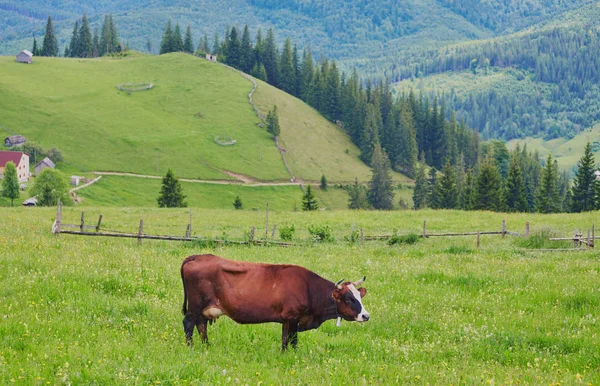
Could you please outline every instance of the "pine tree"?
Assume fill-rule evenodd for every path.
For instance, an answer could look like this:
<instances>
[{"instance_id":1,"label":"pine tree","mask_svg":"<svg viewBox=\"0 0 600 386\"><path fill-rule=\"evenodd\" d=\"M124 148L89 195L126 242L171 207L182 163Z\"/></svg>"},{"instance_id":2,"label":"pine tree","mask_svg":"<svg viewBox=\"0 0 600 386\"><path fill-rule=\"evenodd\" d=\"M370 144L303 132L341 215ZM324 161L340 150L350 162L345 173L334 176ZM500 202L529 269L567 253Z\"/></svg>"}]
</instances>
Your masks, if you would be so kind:
<instances>
[{"instance_id":1,"label":"pine tree","mask_svg":"<svg viewBox=\"0 0 600 386\"><path fill-rule=\"evenodd\" d=\"M249 75L254 65L254 54L250 36L249 29L247 25L245 25L242 36L241 43L241 48L240 61L239 65L241 70Z\"/></svg>"},{"instance_id":2,"label":"pine tree","mask_svg":"<svg viewBox=\"0 0 600 386\"><path fill-rule=\"evenodd\" d=\"M39 50L36 38L34 36L33 46L32 51L31 51L34 56L39 56Z\"/></svg>"},{"instance_id":3,"label":"pine tree","mask_svg":"<svg viewBox=\"0 0 600 386\"><path fill-rule=\"evenodd\" d=\"M52 20L50 16L49 16L47 21L46 30L43 42L42 49L42 56L48 56L53 57L58 56L58 45L56 37L54 31Z\"/></svg>"},{"instance_id":4,"label":"pine tree","mask_svg":"<svg viewBox=\"0 0 600 386\"><path fill-rule=\"evenodd\" d=\"M187 53L193 53L194 49L193 47L194 47L192 40L191 26L188 24L186 31L185 38L183 45L183 51Z\"/></svg>"},{"instance_id":5,"label":"pine tree","mask_svg":"<svg viewBox=\"0 0 600 386\"><path fill-rule=\"evenodd\" d=\"M320 186L321 190L327 190L328 187L328 183L326 178L325 175L322 175L320 182Z\"/></svg>"},{"instance_id":6,"label":"pine tree","mask_svg":"<svg viewBox=\"0 0 600 386\"><path fill-rule=\"evenodd\" d=\"M291 42L290 37L286 38L279 62L279 88L288 93L295 96L296 84L296 79L294 69L292 54Z\"/></svg>"},{"instance_id":7,"label":"pine tree","mask_svg":"<svg viewBox=\"0 0 600 386\"><path fill-rule=\"evenodd\" d=\"M109 26L111 30L110 36L111 40L110 42L111 46L111 53L114 52L121 52L122 47L118 37L117 27L115 22L114 22L112 14L109 14Z\"/></svg>"},{"instance_id":8,"label":"pine tree","mask_svg":"<svg viewBox=\"0 0 600 386\"><path fill-rule=\"evenodd\" d=\"M535 207L535 211L541 213L555 213L559 212L561 204L557 186L558 176L558 172L557 167L552 160L552 155L549 153L546 161L546 165L542 171L540 184L536 193Z\"/></svg>"},{"instance_id":9,"label":"pine tree","mask_svg":"<svg viewBox=\"0 0 600 386\"><path fill-rule=\"evenodd\" d=\"M528 212L528 205L526 197L526 191L521 170L519 164L516 153L513 153L510 161L507 180L506 181L506 198L507 210L510 212Z\"/></svg>"},{"instance_id":10,"label":"pine tree","mask_svg":"<svg viewBox=\"0 0 600 386\"><path fill-rule=\"evenodd\" d=\"M476 181L475 194L476 198L475 209L480 210L500 211L503 206L502 199L503 201L501 176L495 163L492 158L488 158L483 162Z\"/></svg>"},{"instance_id":11,"label":"pine tree","mask_svg":"<svg viewBox=\"0 0 600 386\"><path fill-rule=\"evenodd\" d=\"M173 33L171 25L171 20L169 20L165 28L165 31L161 42L160 53L160 54L164 54L169 53L174 51L173 44Z\"/></svg>"},{"instance_id":12,"label":"pine tree","mask_svg":"<svg viewBox=\"0 0 600 386\"><path fill-rule=\"evenodd\" d=\"M272 110L269 111L266 118L267 131L273 135L274 137L278 137L280 134L280 130L279 119L277 111L277 106L275 105Z\"/></svg>"},{"instance_id":13,"label":"pine tree","mask_svg":"<svg viewBox=\"0 0 600 386\"><path fill-rule=\"evenodd\" d=\"M427 201L429 205L432 209L441 209L441 203L439 195L440 192L439 187L439 181L437 177L437 170L433 167L429 168L428 189L428 196Z\"/></svg>"},{"instance_id":14,"label":"pine tree","mask_svg":"<svg viewBox=\"0 0 600 386\"><path fill-rule=\"evenodd\" d=\"M187 207L187 202L184 201L185 197L186 197L183 193L182 187L180 181L176 178L171 169L168 169L167 173L162 180L162 184L158 199L157 198L158 206L161 208L168 207L166 208L179 207Z\"/></svg>"},{"instance_id":15,"label":"pine tree","mask_svg":"<svg viewBox=\"0 0 600 386\"><path fill-rule=\"evenodd\" d=\"M264 49L262 61L264 65L267 75L268 83L276 87L280 86L279 85L279 67L278 60L279 56L275 41L274 33L272 29L269 29L267 33L267 37L264 44Z\"/></svg>"},{"instance_id":16,"label":"pine tree","mask_svg":"<svg viewBox=\"0 0 600 386\"><path fill-rule=\"evenodd\" d=\"M428 204L427 201L429 186L425 171L425 165L419 162L416 168L415 185L413 193L413 207L415 210L422 209L426 208Z\"/></svg>"},{"instance_id":17,"label":"pine tree","mask_svg":"<svg viewBox=\"0 0 600 386\"><path fill-rule=\"evenodd\" d=\"M81 25L79 30L78 45L78 57L89 58L93 57L93 41L91 32L88 20L86 15L84 12L82 19Z\"/></svg>"},{"instance_id":18,"label":"pine tree","mask_svg":"<svg viewBox=\"0 0 600 386\"><path fill-rule=\"evenodd\" d=\"M380 210L389 210L393 209L393 201L394 197L393 188L393 184L390 173L390 164L387 155L378 143L374 149L371 162L372 174L372 178L369 185L369 189L367 195L370 205L374 208Z\"/></svg>"},{"instance_id":19,"label":"pine tree","mask_svg":"<svg viewBox=\"0 0 600 386\"><path fill-rule=\"evenodd\" d=\"M72 33L72 36L69 45L69 53L70 57L80 57L80 48L81 46L79 42L79 30L80 30L78 21L76 19Z\"/></svg>"},{"instance_id":20,"label":"pine tree","mask_svg":"<svg viewBox=\"0 0 600 386\"><path fill-rule=\"evenodd\" d=\"M302 67L301 65L302 71L301 90L300 97L303 101L308 102L312 97L312 87L314 75L314 61L310 47L304 50L303 54Z\"/></svg>"},{"instance_id":21,"label":"pine tree","mask_svg":"<svg viewBox=\"0 0 600 386\"><path fill-rule=\"evenodd\" d=\"M590 211L595 208L594 201L594 187L599 184L595 180L594 170L595 168L595 161L591 146L592 145L588 142L585 147L584 154L580 159L578 163L578 167L574 177L571 198L571 208L573 212L579 212Z\"/></svg>"},{"instance_id":22,"label":"pine tree","mask_svg":"<svg viewBox=\"0 0 600 386\"><path fill-rule=\"evenodd\" d=\"M100 35L100 40L98 49L99 53L99 56L104 56L104 55L112 52L112 38L111 36L112 32L109 15L104 16L104 20Z\"/></svg>"},{"instance_id":23,"label":"pine tree","mask_svg":"<svg viewBox=\"0 0 600 386\"><path fill-rule=\"evenodd\" d=\"M181 30L178 22L172 35L171 36L172 40L171 45L174 53L175 52L182 52L183 50L183 40Z\"/></svg>"},{"instance_id":24,"label":"pine tree","mask_svg":"<svg viewBox=\"0 0 600 386\"><path fill-rule=\"evenodd\" d=\"M241 200L239 195L237 195L235 200L234 201L233 205L236 210L241 210L243 208L243 204Z\"/></svg>"},{"instance_id":25,"label":"pine tree","mask_svg":"<svg viewBox=\"0 0 600 386\"><path fill-rule=\"evenodd\" d=\"M349 198L348 207L350 209L368 209L369 204L367 197L367 190L364 186L359 184L356 177L353 185L349 186L348 189Z\"/></svg>"},{"instance_id":26,"label":"pine tree","mask_svg":"<svg viewBox=\"0 0 600 386\"><path fill-rule=\"evenodd\" d=\"M250 74L254 77L263 81L267 82L267 76L265 68L263 64L261 63L255 63L252 70Z\"/></svg>"},{"instance_id":27,"label":"pine tree","mask_svg":"<svg viewBox=\"0 0 600 386\"><path fill-rule=\"evenodd\" d=\"M443 175L439 180L437 196L439 200L439 208L444 209L457 209L459 202L458 187L455 174L454 169L449 160L448 159L442 170Z\"/></svg>"},{"instance_id":28,"label":"pine tree","mask_svg":"<svg viewBox=\"0 0 600 386\"><path fill-rule=\"evenodd\" d=\"M16 165L10 161L6 163L2 181L2 188L1 192L3 197L9 198L11 201L11 206L14 206L14 199L18 199L20 194L19 187L19 183L17 173Z\"/></svg>"},{"instance_id":29,"label":"pine tree","mask_svg":"<svg viewBox=\"0 0 600 386\"><path fill-rule=\"evenodd\" d=\"M302 209L305 211L313 211L318 209L318 204L315 197L314 193L313 193L311 185L308 185L306 191L303 196L302 199Z\"/></svg>"},{"instance_id":30,"label":"pine tree","mask_svg":"<svg viewBox=\"0 0 600 386\"><path fill-rule=\"evenodd\" d=\"M460 203L459 207L463 210L471 210L475 209L476 205L476 197L475 184L472 170L470 168L465 175L465 179L463 185L461 189Z\"/></svg>"},{"instance_id":31,"label":"pine tree","mask_svg":"<svg viewBox=\"0 0 600 386\"><path fill-rule=\"evenodd\" d=\"M361 134L360 145L360 158L366 163L371 162L375 147L380 144L379 139L377 120L378 109L372 104L368 104L366 108L364 128Z\"/></svg>"},{"instance_id":32,"label":"pine tree","mask_svg":"<svg viewBox=\"0 0 600 386\"><path fill-rule=\"evenodd\" d=\"M93 41L93 57L98 57L99 55L99 37L97 29L94 30Z\"/></svg>"},{"instance_id":33,"label":"pine tree","mask_svg":"<svg viewBox=\"0 0 600 386\"><path fill-rule=\"evenodd\" d=\"M226 63L231 66L235 68L240 69L240 65L242 57L241 52L241 43L238 31L235 25L230 31L227 41L225 54L226 58Z\"/></svg>"}]
</instances>

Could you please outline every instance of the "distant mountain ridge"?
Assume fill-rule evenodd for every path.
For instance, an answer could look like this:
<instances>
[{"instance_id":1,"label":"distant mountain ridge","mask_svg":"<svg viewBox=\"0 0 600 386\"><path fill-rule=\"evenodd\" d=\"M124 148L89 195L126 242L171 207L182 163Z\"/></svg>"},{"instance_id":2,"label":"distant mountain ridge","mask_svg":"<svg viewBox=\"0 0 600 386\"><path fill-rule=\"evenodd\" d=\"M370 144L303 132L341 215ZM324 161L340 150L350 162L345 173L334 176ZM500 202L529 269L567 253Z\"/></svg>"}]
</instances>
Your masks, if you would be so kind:
<instances>
[{"instance_id":1,"label":"distant mountain ridge","mask_svg":"<svg viewBox=\"0 0 600 386\"><path fill-rule=\"evenodd\" d=\"M311 45L315 53L340 60L341 65L358 68L362 73L383 74L396 57L415 53L427 48L444 46L450 43L491 37L525 28L591 2L591 0L553 1L547 0L530 0L526 2L467 0L410 0L396 1L356 0L352 1L304 0L232 0L224 5L222 1L207 0L200 3L189 0L166 1L154 0L95 1L89 0L56 2L49 0L3 0L0 4L0 54L12 54L22 48L31 48L32 36L42 37L46 16L50 15L55 19L61 52L68 41L73 24L85 11L93 28L99 28L104 14L113 13L123 42L128 42L132 49L145 50L149 39L155 53L158 48L165 24L170 18L184 27L191 23L195 43L205 33L211 40L216 31L222 34L227 26L248 24L254 33L259 26L265 29L274 28L281 39L288 36L302 45Z\"/></svg>"}]
</instances>

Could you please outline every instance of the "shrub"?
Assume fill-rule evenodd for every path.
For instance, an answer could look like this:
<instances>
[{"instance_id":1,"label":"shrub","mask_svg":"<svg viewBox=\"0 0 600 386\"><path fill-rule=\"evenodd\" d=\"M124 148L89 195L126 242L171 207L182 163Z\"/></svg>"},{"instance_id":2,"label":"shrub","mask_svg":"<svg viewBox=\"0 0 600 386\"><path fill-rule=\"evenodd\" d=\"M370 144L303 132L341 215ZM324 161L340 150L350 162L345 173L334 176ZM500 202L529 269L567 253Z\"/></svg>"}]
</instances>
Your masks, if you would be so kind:
<instances>
[{"instance_id":1,"label":"shrub","mask_svg":"<svg viewBox=\"0 0 600 386\"><path fill-rule=\"evenodd\" d=\"M388 241L388 245L403 244L414 244L420 240L420 239L419 235L413 233L406 235L399 235L395 233L394 234Z\"/></svg>"},{"instance_id":2,"label":"shrub","mask_svg":"<svg viewBox=\"0 0 600 386\"><path fill-rule=\"evenodd\" d=\"M356 229L350 233L350 235L344 236L344 240L352 244L357 242L358 240L359 242L360 235L360 231Z\"/></svg>"},{"instance_id":3,"label":"shrub","mask_svg":"<svg viewBox=\"0 0 600 386\"><path fill-rule=\"evenodd\" d=\"M332 234L331 228L327 225L309 225L308 230L312 241L317 242L332 242L335 240Z\"/></svg>"},{"instance_id":4,"label":"shrub","mask_svg":"<svg viewBox=\"0 0 600 386\"><path fill-rule=\"evenodd\" d=\"M295 228L294 224L290 224L292 225L286 225L282 226L279 230L280 239L284 241L290 241L294 238L295 232Z\"/></svg>"}]
</instances>

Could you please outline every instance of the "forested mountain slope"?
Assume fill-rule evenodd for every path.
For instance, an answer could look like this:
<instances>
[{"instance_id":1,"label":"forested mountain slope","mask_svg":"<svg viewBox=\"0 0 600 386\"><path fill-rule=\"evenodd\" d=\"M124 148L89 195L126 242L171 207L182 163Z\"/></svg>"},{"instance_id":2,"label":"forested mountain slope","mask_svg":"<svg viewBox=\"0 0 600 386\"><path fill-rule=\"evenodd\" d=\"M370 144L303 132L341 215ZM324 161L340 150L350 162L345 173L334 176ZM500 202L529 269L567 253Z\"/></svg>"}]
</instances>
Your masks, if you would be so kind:
<instances>
[{"instance_id":1,"label":"forested mountain slope","mask_svg":"<svg viewBox=\"0 0 600 386\"><path fill-rule=\"evenodd\" d=\"M411 55L425 48L439 47L449 43L490 37L523 28L584 4L591 0L554 1L544 0L532 0L517 2L513 0L490 1L472 0L404 0L400 1L352 0L334 1L316 0L228 0L224 8L222 1L208 0L200 2L189 0L164 1L156 0L95 1L3 0L0 4L0 54L9 54L24 48L31 48L32 36L42 36L45 19L50 15L55 19L61 54L76 19L86 12L92 27L99 29L104 14L113 13L122 39L134 49L145 50L149 41L153 51L157 52L164 26L170 18L184 27L191 24L195 43L205 34L212 40L215 31L224 32L227 26L248 24L255 33L258 27L276 29L281 39L288 36L304 45L311 45L315 53L340 60L343 66L355 67L366 73L383 74L398 56Z\"/></svg>"},{"instance_id":2,"label":"forested mountain slope","mask_svg":"<svg viewBox=\"0 0 600 386\"><path fill-rule=\"evenodd\" d=\"M433 50L407 60L400 58L394 69L394 79L401 80L397 89L404 90L418 88L433 97L442 94L448 105L456 110L458 119L464 119L469 126L478 129L485 138L511 139L526 136L540 136L547 139L562 137L571 138L600 120L600 64L597 59L600 55L600 1L580 9L566 13L551 21L508 36L475 42L457 44L438 50Z\"/></svg>"}]
</instances>

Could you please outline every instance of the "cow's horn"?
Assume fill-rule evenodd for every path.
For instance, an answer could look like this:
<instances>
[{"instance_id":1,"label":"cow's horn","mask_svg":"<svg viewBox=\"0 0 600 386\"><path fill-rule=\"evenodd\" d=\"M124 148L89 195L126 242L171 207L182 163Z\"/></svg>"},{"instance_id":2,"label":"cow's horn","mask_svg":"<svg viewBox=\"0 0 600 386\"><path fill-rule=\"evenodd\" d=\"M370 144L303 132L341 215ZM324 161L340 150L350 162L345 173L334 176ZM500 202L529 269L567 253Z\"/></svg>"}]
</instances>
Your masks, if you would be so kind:
<instances>
[{"instance_id":1,"label":"cow's horn","mask_svg":"<svg viewBox=\"0 0 600 386\"><path fill-rule=\"evenodd\" d=\"M360 285L366 280L366 276L362 276L364 277L360 280L352 283L355 287L361 286Z\"/></svg>"},{"instance_id":2,"label":"cow's horn","mask_svg":"<svg viewBox=\"0 0 600 386\"><path fill-rule=\"evenodd\" d=\"M340 286L343 281L344 283L344 279L339 280L336 284L336 287L340 288L341 290Z\"/></svg>"}]
</instances>

